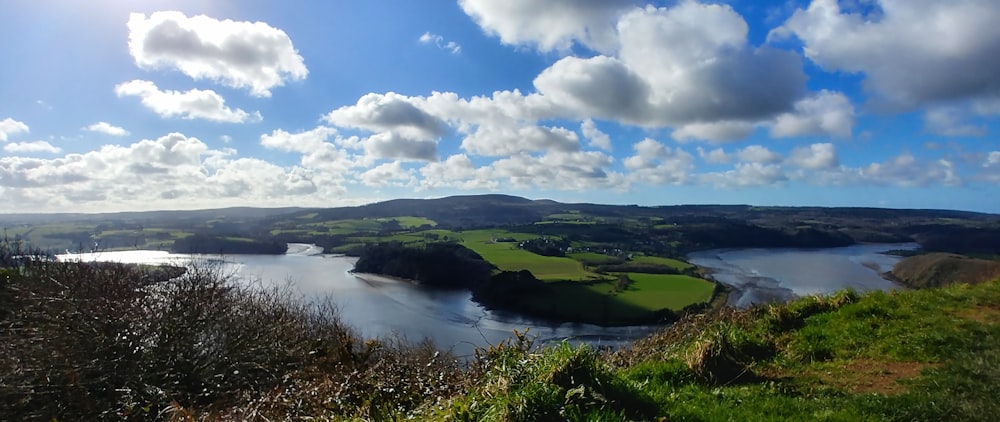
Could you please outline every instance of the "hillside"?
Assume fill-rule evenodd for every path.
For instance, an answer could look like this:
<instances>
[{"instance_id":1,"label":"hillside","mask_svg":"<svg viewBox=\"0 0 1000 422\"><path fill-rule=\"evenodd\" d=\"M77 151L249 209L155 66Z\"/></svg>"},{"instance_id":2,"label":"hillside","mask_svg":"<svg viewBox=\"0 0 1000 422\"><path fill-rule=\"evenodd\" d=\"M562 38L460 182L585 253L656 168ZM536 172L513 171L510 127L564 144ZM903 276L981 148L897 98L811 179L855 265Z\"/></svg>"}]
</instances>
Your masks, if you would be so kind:
<instances>
[{"instance_id":1,"label":"hillside","mask_svg":"<svg viewBox=\"0 0 1000 422\"><path fill-rule=\"evenodd\" d=\"M53 251L84 249L171 249L174 242L194 234L231 239L239 238L265 242L315 243L340 252L356 250L374 236L424 232L430 229L458 231L487 228L528 228L540 234L554 231L588 241L607 244L635 241L636 237L657 237L648 245L662 254L678 256L693 250L726 247L812 247L837 246L860 242L919 242L926 250L963 253L994 253L1000 250L1000 215L948 210L882 209L878 208L768 207L743 205L690 205L650 206L566 203L495 194L424 199L399 199L353 207L325 208L233 208L212 210L139 212L96 214L0 214L0 225L8 238L25 240L34 246Z\"/></svg>"},{"instance_id":2,"label":"hillside","mask_svg":"<svg viewBox=\"0 0 1000 422\"><path fill-rule=\"evenodd\" d=\"M928 253L905 258L895 265L889 274L893 279L905 285L916 288L938 287L963 282L975 284L993 280L1000 276L1000 261L996 260L974 258L950 253Z\"/></svg>"},{"instance_id":3,"label":"hillside","mask_svg":"<svg viewBox=\"0 0 1000 422\"><path fill-rule=\"evenodd\" d=\"M291 291L261 289L234 280L211 268L196 268L149 289L149 268L114 264L56 263L0 242L0 398L0 420L461 420L514 421L551 420L957 420L992 420L1000 409L1000 280L902 292L837 293L828 297L808 297L785 304L691 316L619 351L600 351L564 342L545 349L534 347L532 333L517 333L510 341L480 349L465 361L423 343L414 344L401 339L365 339L341 322L332 303L297 303Z\"/></svg>"}]
</instances>

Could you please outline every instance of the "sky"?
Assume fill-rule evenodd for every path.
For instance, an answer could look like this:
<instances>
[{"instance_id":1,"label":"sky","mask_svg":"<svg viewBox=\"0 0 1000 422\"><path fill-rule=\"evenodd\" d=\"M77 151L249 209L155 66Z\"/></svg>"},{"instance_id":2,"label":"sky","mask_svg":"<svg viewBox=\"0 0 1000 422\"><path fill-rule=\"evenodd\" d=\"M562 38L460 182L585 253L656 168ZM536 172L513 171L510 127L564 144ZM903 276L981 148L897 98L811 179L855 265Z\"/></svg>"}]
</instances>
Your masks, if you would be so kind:
<instances>
[{"instance_id":1,"label":"sky","mask_svg":"<svg viewBox=\"0 0 1000 422\"><path fill-rule=\"evenodd\" d=\"M628 0L374 0L366 1L172 0L0 1L0 204L0 212L100 212L257 206L336 207L391 199L498 193L569 202L652 205L727 204L961 209L1000 214L1000 2L993 0L632 1Z\"/></svg>"}]
</instances>

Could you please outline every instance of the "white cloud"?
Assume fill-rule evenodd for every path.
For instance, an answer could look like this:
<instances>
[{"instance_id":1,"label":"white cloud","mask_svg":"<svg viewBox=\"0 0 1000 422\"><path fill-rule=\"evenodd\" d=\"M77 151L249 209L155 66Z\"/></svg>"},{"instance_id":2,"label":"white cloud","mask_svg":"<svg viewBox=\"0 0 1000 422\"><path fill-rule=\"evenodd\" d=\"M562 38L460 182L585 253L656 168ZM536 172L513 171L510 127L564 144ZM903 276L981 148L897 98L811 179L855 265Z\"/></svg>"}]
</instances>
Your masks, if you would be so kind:
<instances>
[{"instance_id":1,"label":"white cloud","mask_svg":"<svg viewBox=\"0 0 1000 422\"><path fill-rule=\"evenodd\" d=\"M290 152L311 153L322 148L323 144L332 136L338 134L336 129L323 126L319 126L311 130L293 134L280 129L276 129L270 134L264 134L260 136L260 142L264 147Z\"/></svg>"},{"instance_id":2,"label":"white cloud","mask_svg":"<svg viewBox=\"0 0 1000 422\"><path fill-rule=\"evenodd\" d=\"M711 151L707 151L698 146L697 151L700 158L707 163L714 164L726 164L731 161L731 157L721 148L717 148Z\"/></svg>"},{"instance_id":3,"label":"white cloud","mask_svg":"<svg viewBox=\"0 0 1000 422\"><path fill-rule=\"evenodd\" d=\"M373 132L381 132L392 131L408 138L420 140L429 140L438 138L446 132L447 126L442 120L430 114L415 103L416 99L390 92L385 94L378 94L372 93L362 96L355 105L341 107L324 116L325 121L335 126L367 130Z\"/></svg>"},{"instance_id":4,"label":"white cloud","mask_svg":"<svg viewBox=\"0 0 1000 422\"><path fill-rule=\"evenodd\" d=\"M241 109L231 109L226 107L224 99L212 90L202 90L194 89L182 92L170 90L162 91L151 81L133 80L115 86L115 92L119 97L130 96L136 96L140 98L143 105L164 118L179 117L186 119L204 119L218 122L239 123L262 120L259 111L251 114Z\"/></svg>"},{"instance_id":5,"label":"white cloud","mask_svg":"<svg viewBox=\"0 0 1000 422\"><path fill-rule=\"evenodd\" d=\"M800 168L806 169L817 170L833 169L839 166L839 159L834 145L830 143L818 143L805 147L794 148L788 159L790 163Z\"/></svg>"},{"instance_id":6,"label":"white cloud","mask_svg":"<svg viewBox=\"0 0 1000 422\"><path fill-rule=\"evenodd\" d=\"M879 13L866 15L842 10L837 0L814 0L806 10L799 10L768 37L776 39L793 34L803 41L805 55L826 70L865 74L864 86L879 102L898 108L914 108L937 102L968 98L997 98L1000 94L1000 27L1000 3L992 0L878 0L872 5Z\"/></svg>"},{"instance_id":7,"label":"white cloud","mask_svg":"<svg viewBox=\"0 0 1000 422\"><path fill-rule=\"evenodd\" d=\"M699 175L700 182L711 184L724 188L733 188L763 186L769 186L778 184L788 180L781 167L775 164L765 164L754 162L749 163L737 163L733 169L724 172L708 173Z\"/></svg>"},{"instance_id":8,"label":"white cloud","mask_svg":"<svg viewBox=\"0 0 1000 422\"><path fill-rule=\"evenodd\" d=\"M214 150L196 138L173 133L154 140L144 140L128 145L108 145L84 154L68 154L62 157L47 159L20 157L0 157L0 187L16 193L26 201L14 206L24 209L55 211L68 209L102 211L113 209L175 209L180 204L201 207L232 205L234 198L239 198L240 203L256 205L282 205L290 202L319 204L335 202L345 191L341 173L316 171L296 166L287 169L256 158L233 158L237 151L229 149ZM12 208L0 208L9 213Z\"/></svg>"},{"instance_id":9,"label":"white cloud","mask_svg":"<svg viewBox=\"0 0 1000 422\"><path fill-rule=\"evenodd\" d=\"M358 178L364 185L373 187L398 186L405 186L415 183L415 179L413 170L404 169L400 161L394 161L393 162L385 163L375 167L360 174Z\"/></svg>"},{"instance_id":10,"label":"white cloud","mask_svg":"<svg viewBox=\"0 0 1000 422\"><path fill-rule=\"evenodd\" d=\"M448 51L452 54L456 55L461 53L461 46L457 43L453 41L446 41L443 36L428 32L426 32L420 36L418 40L424 44L432 44L440 49Z\"/></svg>"},{"instance_id":11,"label":"white cloud","mask_svg":"<svg viewBox=\"0 0 1000 422\"><path fill-rule=\"evenodd\" d=\"M544 52L556 50L568 51L575 41L599 51L612 51L616 46L614 28L618 16L633 4L633 0L550 0L541 2L529 0L459 0L459 5L487 33L498 36L504 44L530 46Z\"/></svg>"},{"instance_id":12,"label":"white cloud","mask_svg":"<svg viewBox=\"0 0 1000 422\"><path fill-rule=\"evenodd\" d=\"M629 179L635 182L653 185L677 185L687 183L691 177L690 172L694 169L693 162L693 156L679 148L672 148L647 137L633 146L635 154L623 160L623 164L629 171L628 175Z\"/></svg>"},{"instance_id":13,"label":"white cloud","mask_svg":"<svg viewBox=\"0 0 1000 422\"><path fill-rule=\"evenodd\" d=\"M855 115L853 106L848 98L841 93L823 90L808 97L797 101L794 105L794 111L779 115L771 128L771 135L778 138L783 138L810 135L826 135L850 139L855 121Z\"/></svg>"},{"instance_id":14,"label":"white cloud","mask_svg":"<svg viewBox=\"0 0 1000 422\"><path fill-rule=\"evenodd\" d=\"M962 185L962 179L957 175L952 161L941 159L927 161L918 159L910 153L904 153L883 163L874 163L858 170L862 182L903 187L917 187L937 184L951 186Z\"/></svg>"},{"instance_id":15,"label":"white cloud","mask_svg":"<svg viewBox=\"0 0 1000 422\"><path fill-rule=\"evenodd\" d=\"M568 57L561 59L538 75L534 81L535 88L548 99L576 111L581 117L602 117L642 123L647 120L650 91L648 83L621 61L607 56L597 56L587 59Z\"/></svg>"},{"instance_id":16,"label":"white cloud","mask_svg":"<svg viewBox=\"0 0 1000 422\"><path fill-rule=\"evenodd\" d=\"M615 56L599 56L588 58L565 57L541 73L534 82L538 91L553 102L574 112L576 117L616 119L626 123L656 127L738 121L750 122L769 119L780 113L787 112L805 91L805 77L799 55L769 47L752 48L747 42L747 23L730 6L701 4L686 0L675 7L634 9L621 17L617 25L620 47ZM705 125L701 133L694 133L698 127L689 128L693 136L710 133ZM727 136L733 136L733 125L729 124Z\"/></svg>"},{"instance_id":17,"label":"white cloud","mask_svg":"<svg viewBox=\"0 0 1000 422\"><path fill-rule=\"evenodd\" d=\"M83 129L92 132L101 133L113 136L126 136L130 134L128 131L121 127L112 125L106 122L101 121L90 125Z\"/></svg>"},{"instance_id":18,"label":"white cloud","mask_svg":"<svg viewBox=\"0 0 1000 422\"><path fill-rule=\"evenodd\" d=\"M412 139L393 132L382 132L370 136L361 142L361 144L367 154L373 158L385 158L400 159L422 161L435 161L438 159L437 152L437 142L432 140L418 139Z\"/></svg>"},{"instance_id":19,"label":"white cloud","mask_svg":"<svg viewBox=\"0 0 1000 422\"><path fill-rule=\"evenodd\" d=\"M766 164L773 164L781 162L784 158L779 154L771 151L765 147L758 145L751 145L740 150L736 154L740 161L744 162Z\"/></svg>"},{"instance_id":20,"label":"white cloud","mask_svg":"<svg viewBox=\"0 0 1000 422\"><path fill-rule=\"evenodd\" d=\"M706 140L713 143L718 143L743 139L752 134L755 129L755 124L744 121L720 121L716 122L702 122L686 124L675 129L671 135L673 139L680 141L699 140Z\"/></svg>"},{"instance_id":21,"label":"white cloud","mask_svg":"<svg viewBox=\"0 0 1000 422\"><path fill-rule=\"evenodd\" d=\"M0 122L0 142L7 142L10 138L10 136L29 132L29 127L24 123L10 118L6 118Z\"/></svg>"},{"instance_id":22,"label":"white cloud","mask_svg":"<svg viewBox=\"0 0 1000 422\"><path fill-rule=\"evenodd\" d=\"M954 106L941 106L931 107L925 110L923 117L926 130L934 134L951 137L978 136L983 136L987 134L987 128L983 125L976 125L970 121L973 114L967 107L962 107Z\"/></svg>"},{"instance_id":23,"label":"white cloud","mask_svg":"<svg viewBox=\"0 0 1000 422\"><path fill-rule=\"evenodd\" d=\"M1000 167L1000 151L991 151L987 156L987 158L984 164L984 167Z\"/></svg>"},{"instance_id":24,"label":"white cloud","mask_svg":"<svg viewBox=\"0 0 1000 422\"><path fill-rule=\"evenodd\" d=\"M986 156L982 163L978 179L991 183L1000 184L1000 151L991 151Z\"/></svg>"},{"instance_id":25,"label":"white cloud","mask_svg":"<svg viewBox=\"0 0 1000 422\"><path fill-rule=\"evenodd\" d=\"M588 141L588 146L599 148L606 151L611 151L612 149L611 139L607 134L598 129L595 123L592 119L586 119L581 124L581 132Z\"/></svg>"},{"instance_id":26,"label":"white cloud","mask_svg":"<svg viewBox=\"0 0 1000 422\"><path fill-rule=\"evenodd\" d=\"M433 189L450 187L467 190L479 189L494 190L500 186L500 182L491 176L491 168L477 168L469 157L464 154L455 154L442 161L430 163L426 165L419 170L422 177L420 181L420 189Z\"/></svg>"},{"instance_id":27,"label":"white cloud","mask_svg":"<svg viewBox=\"0 0 1000 422\"><path fill-rule=\"evenodd\" d=\"M509 127L496 125L494 126L480 126L477 131L463 139L461 145L462 149L473 154L488 156L506 156L526 152L554 150L565 152L571 152L579 149L579 138L575 132L559 127L531 126Z\"/></svg>"},{"instance_id":28,"label":"white cloud","mask_svg":"<svg viewBox=\"0 0 1000 422\"><path fill-rule=\"evenodd\" d=\"M624 182L620 174L605 171L613 161L613 157L598 151L578 151L572 152L552 151L540 156L534 156L524 153L497 160L491 164L489 175L494 178L503 179L502 186L511 186L517 188L534 188L583 191L588 189L617 188Z\"/></svg>"},{"instance_id":29,"label":"white cloud","mask_svg":"<svg viewBox=\"0 0 1000 422\"><path fill-rule=\"evenodd\" d=\"M45 141L33 141L31 142L16 142L5 144L3 148L5 152L16 153L57 153L62 152L60 148L56 147Z\"/></svg>"},{"instance_id":30,"label":"white cloud","mask_svg":"<svg viewBox=\"0 0 1000 422\"><path fill-rule=\"evenodd\" d=\"M159 11L148 16L140 13L131 14L128 22L129 34L129 50L138 66L145 69L174 68L196 80L209 79L234 88L248 88L253 96L270 97L272 88L283 85L287 80L301 80L307 76L308 70L286 33L263 22L243 22L228 20L219 20L203 15L188 17L177 11Z\"/></svg>"}]
</instances>

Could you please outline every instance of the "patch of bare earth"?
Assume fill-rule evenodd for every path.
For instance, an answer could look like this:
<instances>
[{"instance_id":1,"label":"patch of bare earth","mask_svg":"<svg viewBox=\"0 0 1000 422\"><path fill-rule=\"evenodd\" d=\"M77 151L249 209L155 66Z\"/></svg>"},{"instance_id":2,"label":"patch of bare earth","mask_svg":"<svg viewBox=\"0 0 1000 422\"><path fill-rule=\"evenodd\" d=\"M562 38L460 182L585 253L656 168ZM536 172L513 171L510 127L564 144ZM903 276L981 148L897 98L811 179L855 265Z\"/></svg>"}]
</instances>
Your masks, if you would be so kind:
<instances>
[{"instance_id":1,"label":"patch of bare earth","mask_svg":"<svg viewBox=\"0 0 1000 422\"><path fill-rule=\"evenodd\" d=\"M886 395L894 395L903 393L907 390L906 386L898 381L919 377L924 369L936 366L935 364L915 362L887 362L868 359L857 359L838 369L816 374L825 383L842 388L853 393L860 394L876 393Z\"/></svg>"},{"instance_id":2,"label":"patch of bare earth","mask_svg":"<svg viewBox=\"0 0 1000 422\"><path fill-rule=\"evenodd\" d=\"M986 324L995 324L1000 323L1000 307L994 306L977 305L959 310L956 314L959 318L967 319Z\"/></svg>"}]
</instances>

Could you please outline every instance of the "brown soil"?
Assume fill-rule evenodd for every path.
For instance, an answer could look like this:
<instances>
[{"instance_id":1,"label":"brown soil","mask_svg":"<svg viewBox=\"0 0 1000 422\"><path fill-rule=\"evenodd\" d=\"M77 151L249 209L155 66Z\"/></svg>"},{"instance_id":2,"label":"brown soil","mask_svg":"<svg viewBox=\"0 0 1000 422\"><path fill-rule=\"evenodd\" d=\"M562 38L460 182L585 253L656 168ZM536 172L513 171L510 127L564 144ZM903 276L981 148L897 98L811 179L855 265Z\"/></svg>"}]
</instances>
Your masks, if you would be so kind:
<instances>
[{"instance_id":1,"label":"brown soil","mask_svg":"<svg viewBox=\"0 0 1000 422\"><path fill-rule=\"evenodd\" d=\"M893 395L902 393L907 390L906 386L898 381L916 378L926 368L936 366L932 364L915 362L886 362L867 359L857 359L838 369L819 374L819 378L828 384L840 387L857 394L876 393L886 395Z\"/></svg>"},{"instance_id":2,"label":"brown soil","mask_svg":"<svg viewBox=\"0 0 1000 422\"><path fill-rule=\"evenodd\" d=\"M972 320L977 322L993 324L1000 323L1000 307L980 305L962 309L955 313L961 318Z\"/></svg>"}]
</instances>

